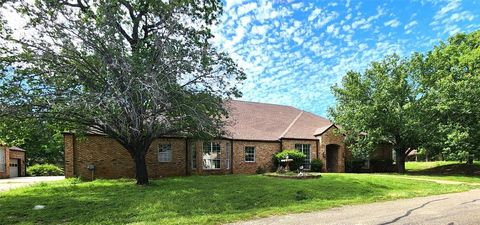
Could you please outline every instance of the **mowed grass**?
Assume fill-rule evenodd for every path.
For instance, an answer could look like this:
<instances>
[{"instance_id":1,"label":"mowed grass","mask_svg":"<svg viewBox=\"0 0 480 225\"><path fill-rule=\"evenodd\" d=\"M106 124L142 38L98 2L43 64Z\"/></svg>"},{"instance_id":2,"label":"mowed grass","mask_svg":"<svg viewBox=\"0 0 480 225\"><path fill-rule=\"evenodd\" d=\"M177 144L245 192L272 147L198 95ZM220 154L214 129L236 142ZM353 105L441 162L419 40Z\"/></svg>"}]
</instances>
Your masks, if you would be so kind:
<instances>
[{"instance_id":1,"label":"mowed grass","mask_svg":"<svg viewBox=\"0 0 480 225\"><path fill-rule=\"evenodd\" d=\"M217 224L273 215L318 210L344 205L356 204L470 190L472 186L464 185L449 185L406 179L393 175L351 174L323 174L323 178L308 180L295 180L275 178L258 175L194 176L162 179L152 181L152 185L145 187L135 185L133 180L98 180L91 182L78 182L78 180L68 180L50 183L45 183L0 193L0 223L5 224ZM33 210L34 205L46 205L45 209Z\"/></svg>"},{"instance_id":2,"label":"mowed grass","mask_svg":"<svg viewBox=\"0 0 480 225\"><path fill-rule=\"evenodd\" d=\"M465 173L467 166L464 162L460 163L457 161L434 161L432 162L406 162L407 175L412 176L425 178L430 179L438 179L455 181L473 183L480 183L480 161L475 161L473 166L474 170L474 174L466 177Z\"/></svg>"}]
</instances>

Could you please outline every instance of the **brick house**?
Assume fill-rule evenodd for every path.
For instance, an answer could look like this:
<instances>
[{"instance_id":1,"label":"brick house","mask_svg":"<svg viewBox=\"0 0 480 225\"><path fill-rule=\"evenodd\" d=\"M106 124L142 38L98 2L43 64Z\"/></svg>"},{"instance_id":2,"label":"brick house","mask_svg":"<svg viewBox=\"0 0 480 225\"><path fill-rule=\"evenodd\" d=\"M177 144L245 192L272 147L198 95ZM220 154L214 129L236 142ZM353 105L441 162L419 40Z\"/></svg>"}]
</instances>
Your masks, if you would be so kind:
<instances>
[{"instance_id":1,"label":"brick house","mask_svg":"<svg viewBox=\"0 0 480 225\"><path fill-rule=\"evenodd\" d=\"M8 178L21 176L25 176L25 150L17 147L12 147L0 146L0 178Z\"/></svg>"},{"instance_id":2,"label":"brick house","mask_svg":"<svg viewBox=\"0 0 480 225\"><path fill-rule=\"evenodd\" d=\"M323 161L323 172L345 172L345 158L349 155L345 148L343 135L335 133L336 126L326 119L317 115L288 106L252 102L238 101L227 102L230 113L226 130L228 135L214 140L205 141L201 140L194 140L183 137L165 137L159 138L152 143L146 157L148 173L150 178L157 178L165 176L177 176L195 174L253 174L260 166L267 169L273 166L272 155L286 149L297 149L307 155L306 167L312 159L319 159ZM89 134L80 140L72 133L64 133L65 153L65 177L79 176L85 178L97 177L102 178L134 177L135 166L132 159L125 149L115 140L100 134ZM94 171L88 170L92 165L96 167Z\"/></svg>"}]
</instances>

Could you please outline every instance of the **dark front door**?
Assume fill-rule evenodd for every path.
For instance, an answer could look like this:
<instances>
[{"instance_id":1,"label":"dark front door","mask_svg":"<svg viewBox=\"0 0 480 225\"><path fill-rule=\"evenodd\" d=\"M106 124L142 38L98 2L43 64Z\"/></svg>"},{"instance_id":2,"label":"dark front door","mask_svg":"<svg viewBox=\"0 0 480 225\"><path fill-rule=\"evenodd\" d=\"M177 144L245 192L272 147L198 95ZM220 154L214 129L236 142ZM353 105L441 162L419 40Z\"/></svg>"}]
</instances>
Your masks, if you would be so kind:
<instances>
[{"instance_id":1,"label":"dark front door","mask_svg":"<svg viewBox=\"0 0 480 225\"><path fill-rule=\"evenodd\" d=\"M339 146L334 144L330 144L332 145L327 145L326 157L327 159L327 172L338 172L338 154Z\"/></svg>"}]
</instances>

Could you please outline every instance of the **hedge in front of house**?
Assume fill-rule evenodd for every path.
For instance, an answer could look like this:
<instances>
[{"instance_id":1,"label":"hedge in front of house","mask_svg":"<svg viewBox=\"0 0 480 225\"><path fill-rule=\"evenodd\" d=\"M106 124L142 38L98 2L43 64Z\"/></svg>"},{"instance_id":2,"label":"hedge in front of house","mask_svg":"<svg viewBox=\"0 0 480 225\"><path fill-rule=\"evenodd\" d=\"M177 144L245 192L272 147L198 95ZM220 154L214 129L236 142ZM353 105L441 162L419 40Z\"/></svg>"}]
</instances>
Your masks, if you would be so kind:
<instances>
[{"instance_id":1,"label":"hedge in front of house","mask_svg":"<svg viewBox=\"0 0 480 225\"><path fill-rule=\"evenodd\" d=\"M286 163L280 161L284 159L287 157L288 154L288 158L294 160L289 163L289 167L292 171L296 170L305 163L305 161L306 155L301 152L297 150L284 150L280 152L276 154L275 153L275 158L278 164L284 166L285 164Z\"/></svg>"},{"instance_id":2,"label":"hedge in front of house","mask_svg":"<svg viewBox=\"0 0 480 225\"><path fill-rule=\"evenodd\" d=\"M64 170L59 167L55 165L51 164L36 164L32 166L29 166L27 169L27 174L31 176L57 176L64 175Z\"/></svg>"}]
</instances>

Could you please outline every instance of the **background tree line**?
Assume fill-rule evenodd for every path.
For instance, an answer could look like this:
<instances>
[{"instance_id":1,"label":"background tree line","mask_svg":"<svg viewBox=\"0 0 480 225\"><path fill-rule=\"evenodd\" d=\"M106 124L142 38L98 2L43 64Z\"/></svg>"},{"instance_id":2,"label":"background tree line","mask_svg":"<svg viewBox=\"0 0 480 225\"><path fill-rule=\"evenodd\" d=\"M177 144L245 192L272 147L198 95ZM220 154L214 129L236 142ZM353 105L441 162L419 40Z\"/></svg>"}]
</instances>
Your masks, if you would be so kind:
<instances>
[{"instance_id":1,"label":"background tree line","mask_svg":"<svg viewBox=\"0 0 480 225\"><path fill-rule=\"evenodd\" d=\"M446 42L442 42L426 53L414 53L409 57L403 58L396 55L390 55L377 62L372 62L364 72L350 71L345 75L340 85L331 87L336 98L336 106L328 110L335 123L340 124L346 135L347 142L355 157L364 158L369 155L377 144L386 143L391 144L395 153L398 172L404 173L405 169L404 163L407 155L415 149L424 149L431 155L442 154L445 159L464 161L471 165L474 159L479 159L480 154L480 31L476 31L469 34L460 33L450 37Z\"/></svg>"}]
</instances>

